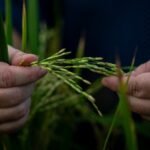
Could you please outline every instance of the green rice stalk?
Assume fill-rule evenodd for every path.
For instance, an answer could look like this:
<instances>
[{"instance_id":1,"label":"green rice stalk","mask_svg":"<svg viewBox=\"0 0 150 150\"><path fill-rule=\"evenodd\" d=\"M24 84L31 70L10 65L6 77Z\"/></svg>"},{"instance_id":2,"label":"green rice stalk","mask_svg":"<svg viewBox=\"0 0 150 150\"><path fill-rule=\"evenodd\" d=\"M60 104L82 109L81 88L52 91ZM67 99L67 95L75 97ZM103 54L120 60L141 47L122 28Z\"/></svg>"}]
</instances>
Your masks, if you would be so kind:
<instances>
[{"instance_id":1,"label":"green rice stalk","mask_svg":"<svg viewBox=\"0 0 150 150\"><path fill-rule=\"evenodd\" d=\"M106 150L109 138L113 129L115 125L117 120L121 117L121 126L123 127L126 141L126 145L128 150L138 150L136 135L134 122L133 121L131 111L129 107L127 95L127 90L128 82L130 78L130 71L133 69L135 61L135 55L132 60L132 61L129 71L130 69L129 74L126 82L124 83L122 79L123 75L122 71L119 68L121 67L118 67L118 76L120 80L120 84L118 93L119 99L119 103L114 116L105 141L104 143L103 150Z\"/></svg>"},{"instance_id":2,"label":"green rice stalk","mask_svg":"<svg viewBox=\"0 0 150 150\"><path fill-rule=\"evenodd\" d=\"M124 84L123 81L120 83L119 96L120 101L121 99L120 104L121 106L120 107L121 111L120 109L121 114L124 119L123 119L122 124L124 131L124 135L125 133L127 147L125 147L129 150L138 150L138 146L137 141L136 134L134 120L133 122L131 111L129 107L128 100L127 102L128 97L127 99L127 93L126 95L127 91L128 83L130 79L131 75L131 71L133 70L135 62L136 54L137 49L135 52L135 54L132 60L130 68L128 77L126 82Z\"/></svg>"},{"instance_id":3,"label":"green rice stalk","mask_svg":"<svg viewBox=\"0 0 150 150\"><path fill-rule=\"evenodd\" d=\"M123 83L121 83L119 92L120 106L120 114L123 119L122 120L122 128L123 126L126 142L126 148L129 150L138 150L137 140L136 136L135 127L132 117L131 112L129 108L129 104L128 104L126 92L127 90L127 86Z\"/></svg>"},{"instance_id":4,"label":"green rice stalk","mask_svg":"<svg viewBox=\"0 0 150 150\"><path fill-rule=\"evenodd\" d=\"M127 150L138 150L136 135L134 121L133 123L131 112L129 108L129 105L127 101L126 89L126 85L125 83L121 83L120 88L118 93L119 99L120 100L114 116L110 127L104 144L103 149L104 150L108 149L107 148L109 138L115 125L117 120L120 118L122 120L121 123L122 128L123 126L124 132L124 133L126 141Z\"/></svg>"},{"instance_id":5,"label":"green rice stalk","mask_svg":"<svg viewBox=\"0 0 150 150\"><path fill-rule=\"evenodd\" d=\"M9 63L8 51L8 47L7 46L5 34L3 22L1 14L0 15L0 61L4 62Z\"/></svg>"},{"instance_id":6,"label":"green rice stalk","mask_svg":"<svg viewBox=\"0 0 150 150\"><path fill-rule=\"evenodd\" d=\"M102 150L106 150L107 148L107 147L109 140L111 134L115 125L118 118L118 115L120 110L120 106L118 106L115 112L112 122L106 137L103 148Z\"/></svg>"},{"instance_id":7,"label":"green rice stalk","mask_svg":"<svg viewBox=\"0 0 150 150\"><path fill-rule=\"evenodd\" d=\"M82 95L88 99L92 104L99 114L101 115L101 114L96 105L93 97L82 89L78 84L78 81L81 81L87 84L90 84L90 82L84 79L78 75L72 72L71 69L78 68L83 69L87 69L93 72L94 72L107 76L111 75L115 75L117 74L117 70L116 66L110 63L105 62L101 61L104 59L100 57L93 58L91 57L86 57L70 59L64 59L63 57L71 53L69 52L65 52L65 49L63 49L61 50L49 57L45 59L38 61L33 62L31 65L34 66L39 66L42 68L46 69L48 72L64 82L65 83L78 93Z\"/></svg>"},{"instance_id":8,"label":"green rice stalk","mask_svg":"<svg viewBox=\"0 0 150 150\"><path fill-rule=\"evenodd\" d=\"M23 0L23 4L22 15L22 49L24 52L27 48L27 23L26 10L26 5L25 0Z\"/></svg>"},{"instance_id":9,"label":"green rice stalk","mask_svg":"<svg viewBox=\"0 0 150 150\"><path fill-rule=\"evenodd\" d=\"M127 85L128 84L131 74L131 72L136 68L134 67L136 56L137 50L136 48L135 53L132 60L128 73L127 83L126 81Z\"/></svg>"},{"instance_id":10,"label":"green rice stalk","mask_svg":"<svg viewBox=\"0 0 150 150\"><path fill-rule=\"evenodd\" d=\"M87 93L83 92L81 87L75 82L78 80L80 80L87 84L91 84L88 81L77 75L69 70L68 69L74 68L78 68L87 69L100 74L107 75L115 75L116 73L116 66L108 63L103 63L105 62L100 63L100 60L101 62L102 58L94 58L88 57L69 59L63 59L62 57L69 54L71 52L65 52L64 49L49 57L40 61L36 61L31 64L34 66L39 66L47 70L52 74L56 76L67 84L79 93L81 93L89 99L93 101L93 98L89 95ZM108 69L105 69L106 68Z\"/></svg>"},{"instance_id":11,"label":"green rice stalk","mask_svg":"<svg viewBox=\"0 0 150 150\"><path fill-rule=\"evenodd\" d=\"M7 43L11 45L12 45L13 41L12 43L12 34L13 30L12 19L12 1L10 0L5 0L5 19L6 29L6 33Z\"/></svg>"},{"instance_id":12,"label":"green rice stalk","mask_svg":"<svg viewBox=\"0 0 150 150\"><path fill-rule=\"evenodd\" d=\"M38 6L38 0L28 0L27 14L28 20L28 30L29 46L30 52L37 55L39 54L38 47L39 41L38 36L39 38L38 34L39 28L39 21Z\"/></svg>"}]
</instances>

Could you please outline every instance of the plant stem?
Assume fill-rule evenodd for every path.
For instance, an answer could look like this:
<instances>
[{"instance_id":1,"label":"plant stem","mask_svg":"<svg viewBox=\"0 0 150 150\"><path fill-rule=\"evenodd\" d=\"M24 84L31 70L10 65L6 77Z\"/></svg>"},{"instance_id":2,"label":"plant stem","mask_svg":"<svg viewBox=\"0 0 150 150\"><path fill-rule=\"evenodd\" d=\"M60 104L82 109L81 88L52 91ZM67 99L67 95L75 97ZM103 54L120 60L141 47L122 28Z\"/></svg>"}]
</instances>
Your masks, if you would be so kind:
<instances>
[{"instance_id":1,"label":"plant stem","mask_svg":"<svg viewBox=\"0 0 150 150\"><path fill-rule=\"evenodd\" d=\"M8 51L8 47L7 47L5 34L3 22L1 14L0 15L0 61L4 62L9 63Z\"/></svg>"},{"instance_id":2,"label":"plant stem","mask_svg":"<svg viewBox=\"0 0 150 150\"><path fill-rule=\"evenodd\" d=\"M11 0L5 0L5 15L6 13L5 17L6 29L6 33L7 43L11 45L12 45L12 34L13 30L12 19L12 5Z\"/></svg>"}]
</instances>

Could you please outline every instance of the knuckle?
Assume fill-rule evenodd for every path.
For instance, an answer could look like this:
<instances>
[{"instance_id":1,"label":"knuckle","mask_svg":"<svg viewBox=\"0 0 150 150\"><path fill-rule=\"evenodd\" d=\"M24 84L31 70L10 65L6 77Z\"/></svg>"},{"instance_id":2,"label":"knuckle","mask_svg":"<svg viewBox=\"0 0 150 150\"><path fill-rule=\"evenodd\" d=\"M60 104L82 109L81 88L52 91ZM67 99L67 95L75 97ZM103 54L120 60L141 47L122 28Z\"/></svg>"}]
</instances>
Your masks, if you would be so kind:
<instances>
[{"instance_id":1,"label":"knuckle","mask_svg":"<svg viewBox=\"0 0 150 150\"><path fill-rule=\"evenodd\" d=\"M0 86L5 88L6 87L10 87L14 85L15 85L15 77L14 77L12 72L11 69L5 69L2 73L1 71L0 79L0 83L1 85Z\"/></svg>"}]
</instances>

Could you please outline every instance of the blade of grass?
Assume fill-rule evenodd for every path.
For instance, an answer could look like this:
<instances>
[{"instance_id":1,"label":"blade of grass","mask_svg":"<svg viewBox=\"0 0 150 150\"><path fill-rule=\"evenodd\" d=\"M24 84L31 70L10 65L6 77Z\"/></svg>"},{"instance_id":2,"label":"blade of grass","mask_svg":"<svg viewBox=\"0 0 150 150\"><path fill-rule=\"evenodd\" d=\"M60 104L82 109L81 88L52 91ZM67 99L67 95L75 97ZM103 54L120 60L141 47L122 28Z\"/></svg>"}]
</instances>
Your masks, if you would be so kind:
<instances>
[{"instance_id":1,"label":"blade of grass","mask_svg":"<svg viewBox=\"0 0 150 150\"><path fill-rule=\"evenodd\" d=\"M82 35L79 42L78 48L76 54L76 58L80 58L84 56L85 40L85 39L83 35ZM79 75L81 74L81 69L79 68L75 68L74 72Z\"/></svg>"},{"instance_id":2,"label":"blade of grass","mask_svg":"<svg viewBox=\"0 0 150 150\"><path fill-rule=\"evenodd\" d=\"M109 138L116 123L119 111L120 107L118 105L116 112L115 110L115 115L114 116L110 127L105 140L104 145L102 150L106 150L109 139Z\"/></svg>"},{"instance_id":3,"label":"blade of grass","mask_svg":"<svg viewBox=\"0 0 150 150\"><path fill-rule=\"evenodd\" d=\"M134 66L136 57L137 49L138 48L136 48L132 61L129 69L129 73L126 83L128 84L131 74L131 72L134 70L135 66L134 68L135 64Z\"/></svg>"},{"instance_id":4,"label":"blade of grass","mask_svg":"<svg viewBox=\"0 0 150 150\"><path fill-rule=\"evenodd\" d=\"M130 150L137 150L138 148L137 140L136 135L135 126L134 122L132 118L132 114L130 109L129 106L127 99L128 99L127 96L127 91L128 83L130 79L131 75L131 71L132 71L134 67L135 61L137 50L136 48L136 50L131 63L128 77L126 82L125 83L121 82L119 93L119 98L121 101L120 100L121 110L121 114L123 117L124 118L122 122L123 123L122 125L124 129L126 139L127 149Z\"/></svg>"},{"instance_id":5,"label":"blade of grass","mask_svg":"<svg viewBox=\"0 0 150 150\"><path fill-rule=\"evenodd\" d=\"M39 54L38 47L39 42L38 39L39 22L38 6L38 0L28 0L27 16L28 18L28 34L29 42L28 40L29 44L29 49L32 51L30 52L38 55Z\"/></svg>"},{"instance_id":6,"label":"blade of grass","mask_svg":"<svg viewBox=\"0 0 150 150\"><path fill-rule=\"evenodd\" d=\"M0 15L0 61L4 62L9 63L8 52L8 48L7 47L5 34L3 22L1 14Z\"/></svg>"},{"instance_id":7,"label":"blade of grass","mask_svg":"<svg viewBox=\"0 0 150 150\"><path fill-rule=\"evenodd\" d=\"M23 0L23 4L22 17L22 50L25 51L27 47L27 24L26 11L26 5L25 0Z\"/></svg>"},{"instance_id":8,"label":"blade of grass","mask_svg":"<svg viewBox=\"0 0 150 150\"><path fill-rule=\"evenodd\" d=\"M5 17L6 29L6 33L7 43L11 45L12 45L12 33L13 29L12 20L12 5L11 0L5 0Z\"/></svg>"},{"instance_id":9,"label":"blade of grass","mask_svg":"<svg viewBox=\"0 0 150 150\"><path fill-rule=\"evenodd\" d=\"M123 127L126 140L126 148L129 150L136 150L138 149L136 136L135 127L132 117L131 110L130 112L129 105L127 99L126 90L127 92L127 86L122 82L120 86L119 94L120 104L120 114L123 119L122 120L122 127Z\"/></svg>"},{"instance_id":10,"label":"blade of grass","mask_svg":"<svg viewBox=\"0 0 150 150\"><path fill-rule=\"evenodd\" d=\"M119 99L119 103L114 116L109 130L104 144L103 150L106 150L109 138L113 129L118 118L119 117L120 119L120 116L122 121L121 123L122 128L123 126L126 142L126 146L127 150L136 150L138 149L136 135L134 123L132 119L132 115L130 110L129 107L127 99L126 90L127 88L125 83L121 82L120 84L120 88L118 93Z\"/></svg>"},{"instance_id":11,"label":"blade of grass","mask_svg":"<svg viewBox=\"0 0 150 150\"><path fill-rule=\"evenodd\" d=\"M129 108L128 100L127 95L127 85L130 78L130 75L131 71L134 67L135 59L135 54L134 56L131 63L129 71L129 75L126 82L124 83L122 79L123 75L120 68L121 68L120 61L118 61L120 59L117 59L118 62L118 76L120 84L119 86L118 95L119 99L119 103L114 116L113 119L112 123L109 130L103 147L103 150L106 150L109 138L113 129L118 118L119 117L123 118L122 119L121 126L123 127L126 141L126 148L129 150L137 150L138 148L136 136L135 127L132 117L132 114Z\"/></svg>"}]
</instances>

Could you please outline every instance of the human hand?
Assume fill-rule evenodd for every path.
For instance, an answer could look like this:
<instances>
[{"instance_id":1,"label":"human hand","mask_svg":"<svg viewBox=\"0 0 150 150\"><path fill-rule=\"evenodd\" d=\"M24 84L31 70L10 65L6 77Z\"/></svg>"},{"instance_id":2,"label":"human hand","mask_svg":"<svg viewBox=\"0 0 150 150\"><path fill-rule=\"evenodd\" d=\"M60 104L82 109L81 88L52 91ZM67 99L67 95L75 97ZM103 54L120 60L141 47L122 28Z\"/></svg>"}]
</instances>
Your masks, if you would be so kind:
<instances>
[{"instance_id":1,"label":"human hand","mask_svg":"<svg viewBox=\"0 0 150 150\"><path fill-rule=\"evenodd\" d=\"M0 62L0 132L3 133L8 133L16 130L23 126L27 119L29 112L30 104L31 100L31 96L33 89L35 81L36 81L46 74L46 71L38 67L32 67L30 66L31 62L36 61L38 58L34 55L30 54L26 54L22 52L11 47L7 48L9 49L10 65L6 63L2 62Z\"/></svg>"},{"instance_id":2,"label":"human hand","mask_svg":"<svg viewBox=\"0 0 150 150\"><path fill-rule=\"evenodd\" d=\"M150 61L147 62L139 66L136 70L131 73L131 76L128 83L128 92L127 90L129 105L130 106L132 111L137 113L141 115L144 118L148 120L150 120ZM109 88L114 91L118 91L119 81L118 77L112 76L111 77L107 77L102 80L103 85ZM125 81L127 81L128 76L124 76L123 79Z\"/></svg>"}]
</instances>

